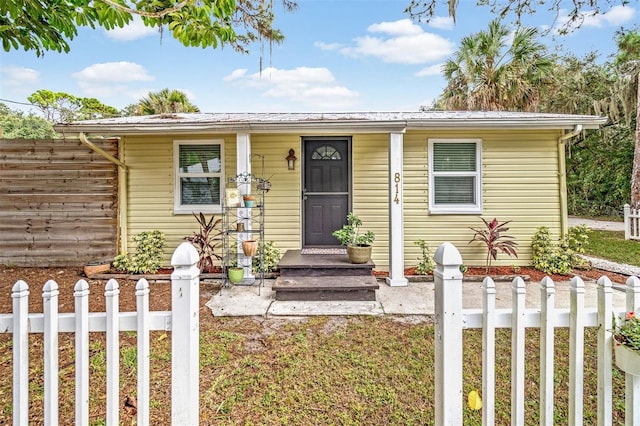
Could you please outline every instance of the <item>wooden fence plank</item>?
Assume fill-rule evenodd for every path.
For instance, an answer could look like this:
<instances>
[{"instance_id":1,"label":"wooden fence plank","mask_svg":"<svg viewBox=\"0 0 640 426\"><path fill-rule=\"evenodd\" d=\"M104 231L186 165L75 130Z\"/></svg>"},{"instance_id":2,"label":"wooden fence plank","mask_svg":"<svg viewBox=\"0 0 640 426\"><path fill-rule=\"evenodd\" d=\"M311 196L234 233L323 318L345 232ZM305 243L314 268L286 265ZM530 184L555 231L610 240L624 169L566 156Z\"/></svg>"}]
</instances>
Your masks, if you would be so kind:
<instances>
[{"instance_id":1,"label":"wooden fence plank","mask_svg":"<svg viewBox=\"0 0 640 426\"><path fill-rule=\"evenodd\" d=\"M0 242L0 263L22 266L79 266L93 260L113 259L117 253L117 222L118 212L117 193L118 167L77 140L37 140L17 139L3 141L0 145L0 232L3 238ZM117 156L118 144L117 139L91 141L111 155Z\"/></svg>"}]
</instances>

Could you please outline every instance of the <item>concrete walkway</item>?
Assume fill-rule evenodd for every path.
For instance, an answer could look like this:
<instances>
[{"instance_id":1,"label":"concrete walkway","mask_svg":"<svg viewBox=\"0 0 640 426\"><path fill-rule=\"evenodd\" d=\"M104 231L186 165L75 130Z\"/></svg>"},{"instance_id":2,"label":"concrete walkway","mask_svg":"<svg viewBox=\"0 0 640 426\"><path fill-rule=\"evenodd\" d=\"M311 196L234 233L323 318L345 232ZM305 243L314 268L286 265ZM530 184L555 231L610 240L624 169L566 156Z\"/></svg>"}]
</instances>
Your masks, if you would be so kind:
<instances>
[{"instance_id":1,"label":"concrete walkway","mask_svg":"<svg viewBox=\"0 0 640 426\"><path fill-rule=\"evenodd\" d=\"M210 308L214 316L263 316L267 317L286 316L341 315L387 315L410 316L428 316L434 314L434 282L411 282L405 287L390 287L381 280L376 301L362 302L350 302L322 301L316 302L276 301L272 288L273 280L265 280L265 287L249 286L233 286L221 289L206 305ZM481 282L463 282L463 308L481 308L482 302ZM569 226L584 224L591 229L623 231L625 225L621 222L592 220L569 216ZM511 304L511 282L496 282L496 308L509 308ZM539 283L531 282L527 284L526 306L531 309L539 309L540 294ZM569 308L569 282L557 282L556 287L556 308ZM585 281L585 305L589 308L595 308L597 299L597 286L595 281ZM625 297L619 286L615 286L616 290L613 294L615 306L625 309ZM631 272L640 275L640 267ZM596 263L599 259L589 258Z\"/></svg>"},{"instance_id":2,"label":"concrete walkway","mask_svg":"<svg viewBox=\"0 0 640 426\"><path fill-rule=\"evenodd\" d=\"M260 316L269 317L331 315L386 315L409 316L428 316L434 314L434 282L411 282L405 287L391 287L381 281L376 301L363 302L345 301L323 301L311 302L289 301L276 301L272 288L273 280L265 280L265 285L261 288L254 286L234 286L223 288L205 305L211 309L214 316ZM463 308L481 308L482 302L481 282L463 282ZM496 282L496 308L507 308L511 307L511 282ZM526 303L527 308L538 309L541 295L538 282L528 282L527 286ZM569 282L556 282L556 308L569 308ZM585 281L585 305L589 308L595 308L597 303L597 286L595 281ZM613 291L614 305L623 309L625 305L625 297L623 291Z\"/></svg>"},{"instance_id":3,"label":"concrete walkway","mask_svg":"<svg viewBox=\"0 0 640 426\"><path fill-rule=\"evenodd\" d=\"M568 223L569 227L580 225L586 225L590 229L595 230L618 231L624 231L624 222L620 221L608 221L587 219L573 216L568 216Z\"/></svg>"}]
</instances>

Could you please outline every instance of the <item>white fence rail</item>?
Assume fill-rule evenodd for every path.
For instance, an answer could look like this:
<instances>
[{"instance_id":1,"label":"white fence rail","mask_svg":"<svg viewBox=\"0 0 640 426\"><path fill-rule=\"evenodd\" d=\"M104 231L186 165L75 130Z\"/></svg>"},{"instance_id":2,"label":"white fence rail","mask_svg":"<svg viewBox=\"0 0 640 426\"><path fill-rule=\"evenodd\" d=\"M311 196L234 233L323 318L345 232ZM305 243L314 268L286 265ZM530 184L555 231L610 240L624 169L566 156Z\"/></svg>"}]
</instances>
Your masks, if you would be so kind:
<instances>
[{"instance_id":1,"label":"white fence rail","mask_svg":"<svg viewBox=\"0 0 640 426\"><path fill-rule=\"evenodd\" d=\"M640 210L631 208L629 204L624 204L624 219L625 239L630 240L640 240Z\"/></svg>"},{"instance_id":2,"label":"white fence rail","mask_svg":"<svg viewBox=\"0 0 640 426\"><path fill-rule=\"evenodd\" d=\"M62 332L75 333L75 424L89 425L89 332L106 332L106 424L119 425L119 331L137 331L137 424L149 425L149 330L172 330L172 423L178 425L197 425L199 421L199 287L198 252L189 243L182 243L172 255L172 311L149 312L149 283L143 278L136 283L137 312L118 312L120 287L116 280L109 280L105 285L106 313L89 313L89 284L84 280L77 281L74 289L75 313L58 313L58 284L50 279L43 287L43 313L28 313L29 286L23 281L16 282L12 290L13 314L0 314L0 332L13 334L13 425L29 424L29 333L43 333L44 347L44 425L58 425L58 351L58 335Z\"/></svg>"},{"instance_id":3,"label":"white fence rail","mask_svg":"<svg viewBox=\"0 0 640 426\"><path fill-rule=\"evenodd\" d=\"M496 285L490 277L483 281L483 309L462 309L462 274L459 269L462 259L457 249L451 243L443 243L435 253L436 268L434 272L435 296L435 329L436 425L463 425L462 333L464 328L483 328L482 372L483 425L495 425L495 332L497 328L511 328L512 349L511 356L511 425L525 425L525 328L532 327L540 328L540 425L554 425L554 329L560 327L568 327L570 336L569 373L569 425L583 424L583 378L584 334L586 327L598 327L597 420L599 425L612 425L612 330L614 316L625 314L614 310L611 281L605 276L597 281L597 309L587 309L584 302L585 284L578 276L570 282L570 309L555 308L555 284L548 276L540 283L541 301L540 309L525 309L525 282L517 277L512 283L512 307L508 309L496 309ZM625 374L625 425L640 425L640 377ZM631 276L626 284L626 311L637 312L640 305L640 279Z\"/></svg>"}]
</instances>

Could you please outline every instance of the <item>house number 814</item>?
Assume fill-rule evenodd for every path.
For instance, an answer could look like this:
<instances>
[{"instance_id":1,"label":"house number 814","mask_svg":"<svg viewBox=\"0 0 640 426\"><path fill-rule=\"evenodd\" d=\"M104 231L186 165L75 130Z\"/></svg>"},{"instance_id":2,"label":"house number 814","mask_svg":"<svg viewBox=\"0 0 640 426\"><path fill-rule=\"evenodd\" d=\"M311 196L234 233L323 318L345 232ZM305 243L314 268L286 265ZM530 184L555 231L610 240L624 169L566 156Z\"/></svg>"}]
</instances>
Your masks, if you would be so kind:
<instances>
[{"instance_id":1,"label":"house number 814","mask_svg":"<svg viewBox=\"0 0 640 426\"><path fill-rule=\"evenodd\" d=\"M400 177L400 173L395 173L394 177L395 187L395 191L394 202L397 204L399 204L399 183L401 178Z\"/></svg>"}]
</instances>

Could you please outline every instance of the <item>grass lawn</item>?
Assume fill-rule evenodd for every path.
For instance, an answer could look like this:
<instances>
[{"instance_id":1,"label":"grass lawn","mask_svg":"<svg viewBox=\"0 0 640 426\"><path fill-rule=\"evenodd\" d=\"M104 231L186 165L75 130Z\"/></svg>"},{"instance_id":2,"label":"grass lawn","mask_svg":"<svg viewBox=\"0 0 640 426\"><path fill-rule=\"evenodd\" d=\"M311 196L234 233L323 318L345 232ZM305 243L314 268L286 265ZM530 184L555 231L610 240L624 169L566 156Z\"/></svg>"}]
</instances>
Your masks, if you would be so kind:
<instances>
[{"instance_id":1,"label":"grass lawn","mask_svg":"<svg viewBox=\"0 0 640 426\"><path fill-rule=\"evenodd\" d=\"M640 266L640 241L628 240L624 240L624 232L594 230L589 233L589 242L586 248L586 254L592 256L607 259L615 262L633 265Z\"/></svg>"},{"instance_id":2,"label":"grass lawn","mask_svg":"<svg viewBox=\"0 0 640 426\"><path fill-rule=\"evenodd\" d=\"M434 358L434 325L424 321L419 323L388 317L312 317L304 319L271 319L244 317L240 318L217 318L201 328L201 345L200 416L201 424L230 425L312 425L433 425L435 421ZM171 342L163 332L153 332L151 358L151 424L170 424L170 397ZM510 331L503 329L498 332L496 350L496 424L510 424ZM568 424L568 331L557 330L555 358L555 424ZM537 330L530 330L527 337L526 378L526 424L539 424L539 336ZM104 344L99 340L91 344L91 426L104 425L105 363ZM592 328L587 332L584 364L584 424L596 424L596 332ZM481 372L481 330L466 330L464 334L464 400L471 390L482 391ZM72 335L66 335L61 342L61 424L72 424L74 412L73 364L64 361L73 351ZM121 345L121 400L136 395L135 366L135 333L123 333ZM33 336L30 393L33 424L41 423L42 389L41 338ZM624 377L614 368L614 424L623 424L624 400ZM8 423L11 416L11 380L4 380L0 386L0 424ZM464 404L465 425L481 425L481 411L472 411ZM11 366L9 339L1 339L0 365ZM135 423L135 411L121 405L121 424Z\"/></svg>"}]
</instances>

